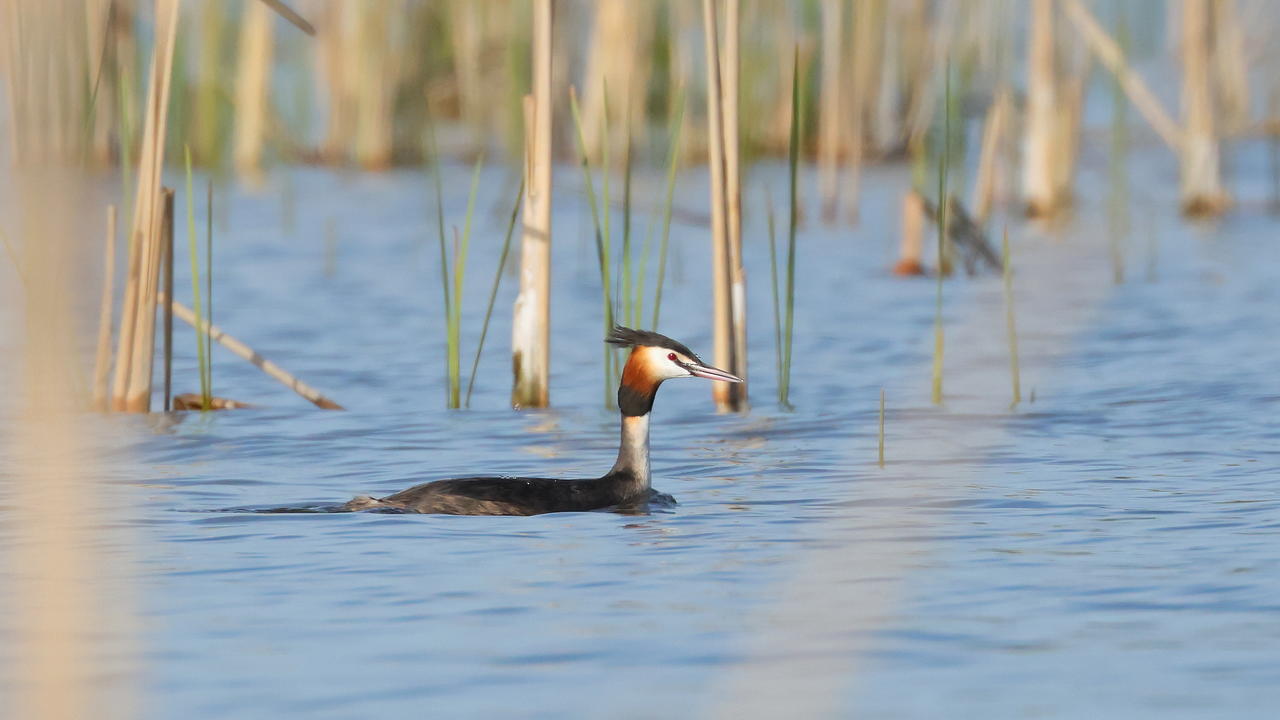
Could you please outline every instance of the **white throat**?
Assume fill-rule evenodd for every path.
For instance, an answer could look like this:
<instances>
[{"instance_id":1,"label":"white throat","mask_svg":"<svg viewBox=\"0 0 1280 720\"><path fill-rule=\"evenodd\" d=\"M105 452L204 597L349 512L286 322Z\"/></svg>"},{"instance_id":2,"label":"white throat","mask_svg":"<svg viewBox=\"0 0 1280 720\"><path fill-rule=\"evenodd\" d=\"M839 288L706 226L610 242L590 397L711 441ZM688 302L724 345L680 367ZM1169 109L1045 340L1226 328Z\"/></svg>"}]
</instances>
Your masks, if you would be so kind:
<instances>
[{"instance_id":1,"label":"white throat","mask_svg":"<svg viewBox=\"0 0 1280 720\"><path fill-rule=\"evenodd\" d=\"M637 416L623 416L621 424L621 438L618 458L611 472L627 471L631 473L648 488L650 482L649 435L649 413Z\"/></svg>"}]
</instances>

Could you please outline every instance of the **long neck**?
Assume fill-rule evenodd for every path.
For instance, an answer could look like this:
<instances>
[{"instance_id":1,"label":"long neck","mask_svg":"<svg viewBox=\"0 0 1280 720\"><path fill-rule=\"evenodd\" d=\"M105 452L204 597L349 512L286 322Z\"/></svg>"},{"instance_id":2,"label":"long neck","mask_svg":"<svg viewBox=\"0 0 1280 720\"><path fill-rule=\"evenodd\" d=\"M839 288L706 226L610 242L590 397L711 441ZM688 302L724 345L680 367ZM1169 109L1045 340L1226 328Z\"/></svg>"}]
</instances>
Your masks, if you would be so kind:
<instances>
[{"instance_id":1,"label":"long neck","mask_svg":"<svg viewBox=\"0 0 1280 720\"><path fill-rule=\"evenodd\" d=\"M649 429L649 414L640 415L622 415L620 448L617 460L610 473L625 473L633 476L645 490L650 486Z\"/></svg>"}]
</instances>

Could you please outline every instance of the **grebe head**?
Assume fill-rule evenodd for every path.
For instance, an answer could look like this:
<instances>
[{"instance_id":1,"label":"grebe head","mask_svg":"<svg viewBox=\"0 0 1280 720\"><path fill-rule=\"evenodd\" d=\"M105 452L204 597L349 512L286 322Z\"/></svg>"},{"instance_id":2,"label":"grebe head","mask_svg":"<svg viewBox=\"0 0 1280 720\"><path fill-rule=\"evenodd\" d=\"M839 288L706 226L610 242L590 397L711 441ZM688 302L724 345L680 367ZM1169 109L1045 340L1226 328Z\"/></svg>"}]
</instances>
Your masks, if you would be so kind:
<instances>
[{"instance_id":1,"label":"grebe head","mask_svg":"<svg viewBox=\"0 0 1280 720\"><path fill-rule=\"evenodd\" d=\"M626 415L644 415L650 410L658 387L664 380L686 377L695 377L728 382L742 382L741 378L705 363L685 345L658 333L615 326L606 339L607 343L633 349L624 369L619 390L619 406Z\"/></svg>"}]
</instances>

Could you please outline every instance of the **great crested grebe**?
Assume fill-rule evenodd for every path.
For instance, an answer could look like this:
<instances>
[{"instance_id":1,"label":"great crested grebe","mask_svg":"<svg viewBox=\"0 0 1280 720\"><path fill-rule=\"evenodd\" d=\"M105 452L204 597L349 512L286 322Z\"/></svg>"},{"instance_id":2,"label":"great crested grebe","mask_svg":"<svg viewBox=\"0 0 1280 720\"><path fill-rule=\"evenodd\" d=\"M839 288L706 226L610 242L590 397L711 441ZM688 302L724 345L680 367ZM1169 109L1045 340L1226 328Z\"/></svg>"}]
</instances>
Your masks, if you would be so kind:
<instances>
[{"instance_id":1,"label":"great crested grebe","mask_svg":"<svg viewBox=\"0 0 1280 720\"><path fill-rule=\"evenodd\" d=\"M380 499L362 495L345 504L344 509L352 511L378 509L407 512L464 515L531 515L556 512L587 511L649 501L650 494L649 417L659 385L665 380L684 377L697 377L726 382L743 382L739 377L708 365L683 344L657 333L615 326L605 341L613 345L632 348L618 389L618 404L621 414L621 441L617 461L608 473L597 479L564 479L513 477L472 477L440 480L421 484Z\"/></svg>"}]
</instances>

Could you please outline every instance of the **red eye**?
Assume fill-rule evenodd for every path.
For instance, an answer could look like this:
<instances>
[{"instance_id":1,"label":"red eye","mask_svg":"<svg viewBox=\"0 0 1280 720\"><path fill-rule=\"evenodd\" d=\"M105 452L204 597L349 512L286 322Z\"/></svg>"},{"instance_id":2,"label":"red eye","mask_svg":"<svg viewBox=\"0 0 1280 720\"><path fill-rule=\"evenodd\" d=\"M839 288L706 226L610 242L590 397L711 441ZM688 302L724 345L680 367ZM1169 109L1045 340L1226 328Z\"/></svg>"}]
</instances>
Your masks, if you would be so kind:
<instances>
[{"instance_id":1,"label":"red eye","mask_svg":"<svg viewBox=\"0 0 1280 720\"><path fill-rule=\"evenodd\" d=\"M668 360L672 361L673 362L678 362L677 357L675 353L669 353L668 356Z\"/></svg>"}]
</instances>

